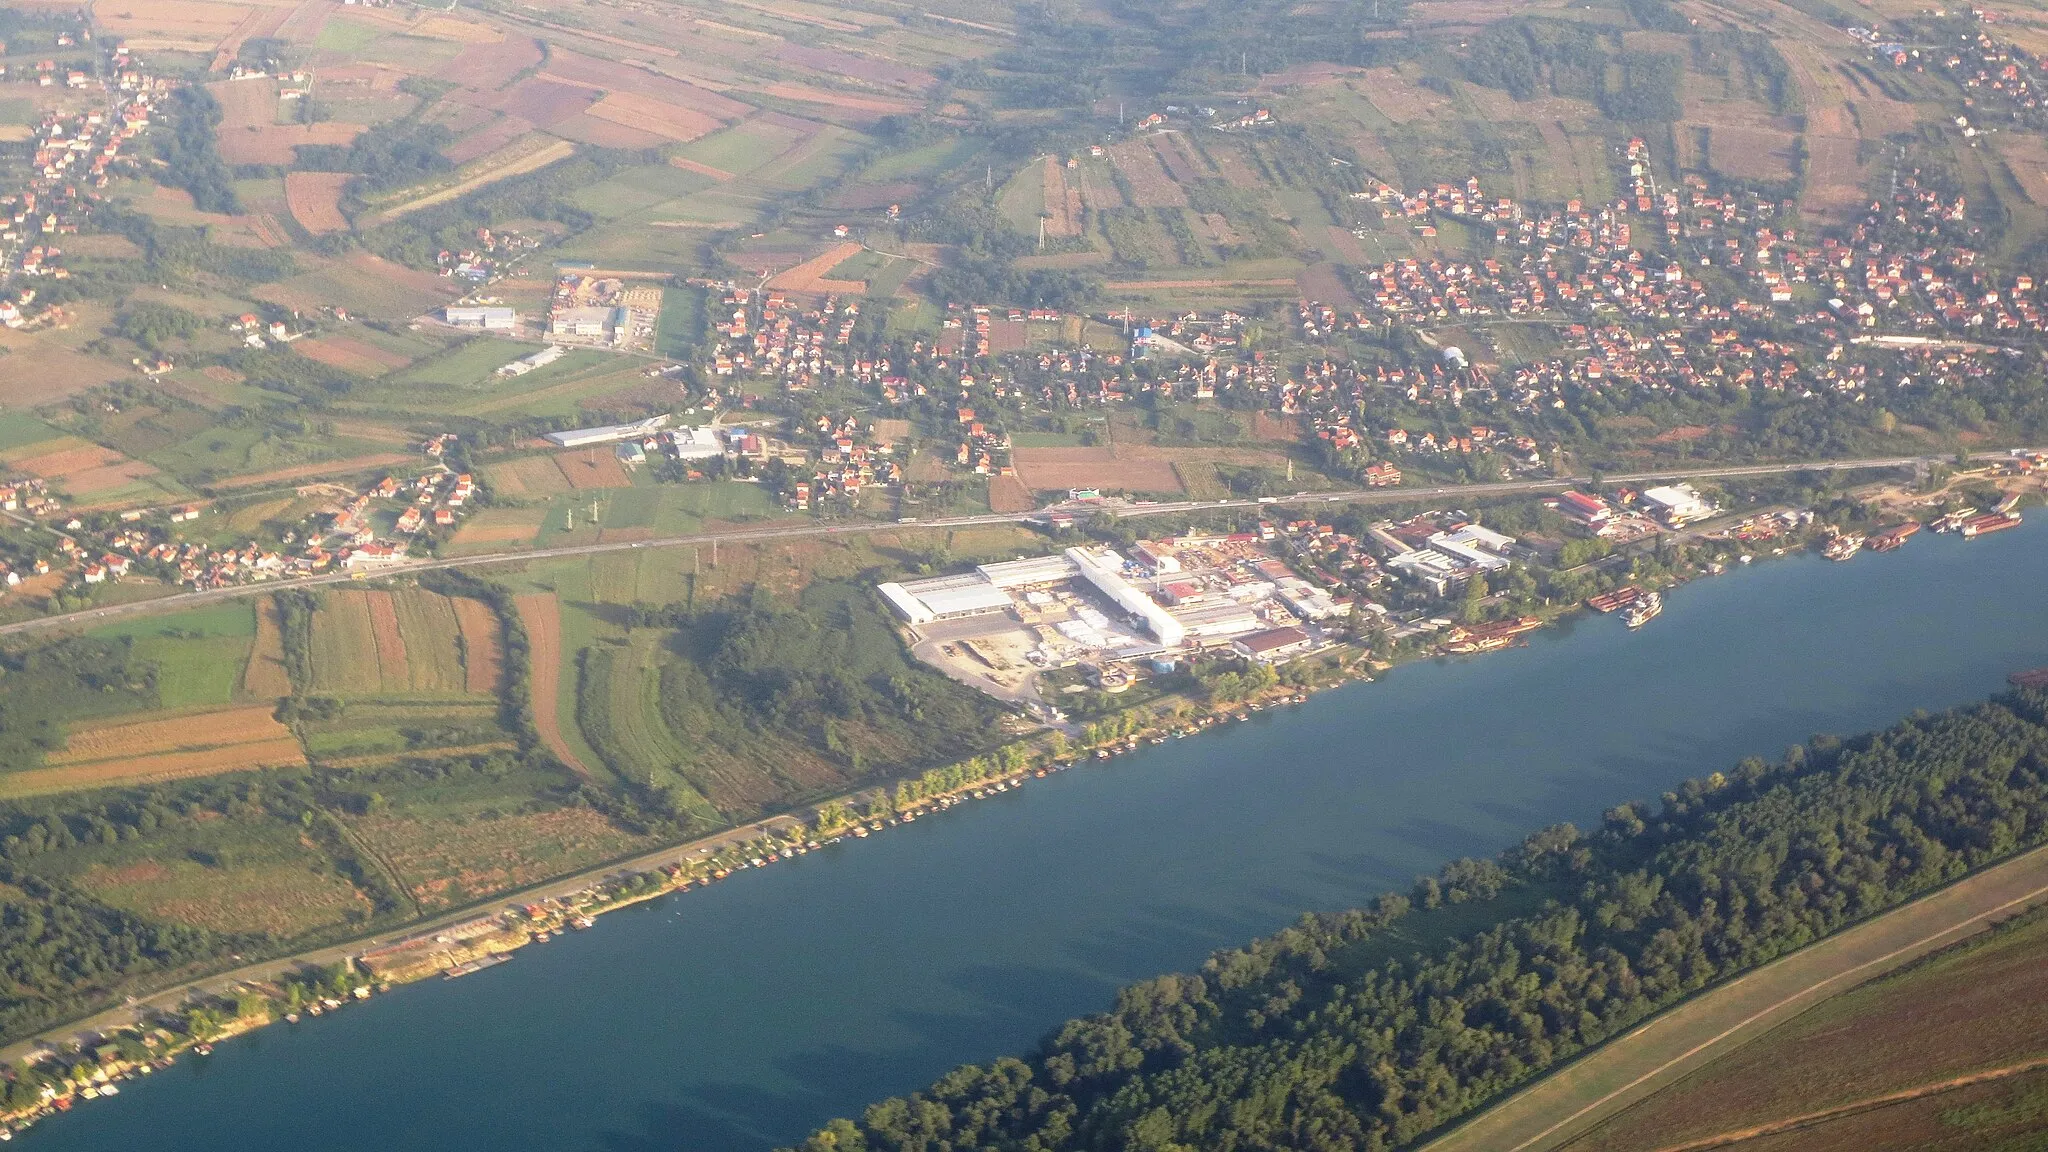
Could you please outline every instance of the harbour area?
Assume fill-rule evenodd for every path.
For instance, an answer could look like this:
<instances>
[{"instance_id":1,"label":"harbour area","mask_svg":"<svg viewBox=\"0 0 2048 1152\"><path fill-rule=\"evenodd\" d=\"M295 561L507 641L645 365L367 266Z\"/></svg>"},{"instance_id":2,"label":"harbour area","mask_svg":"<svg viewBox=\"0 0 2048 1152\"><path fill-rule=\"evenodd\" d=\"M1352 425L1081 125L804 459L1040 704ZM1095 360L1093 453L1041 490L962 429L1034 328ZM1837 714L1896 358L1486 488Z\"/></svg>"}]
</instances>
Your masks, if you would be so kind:
<instances>
[{"instance_id":1,"label":"harbour area","mask_svg":"<svg viewBox=\"0 0 2048 1152\"><path fill-rule=\"evenodd\" d=\"M2032 606L2031 574L2048 555L2048 536L2030 516L2022 528L1979 543L1951 535L1919 538L1881 563L1828 564L1809 552L1667 590L1664 615L1636 634L1611 617L1579 613L1484 658L1419 659L1282 708L1235 706L1197 738L1118 736L1111 758L1073 757L1068 770L1003 775L921 806L917 819L848 824L799 853L741 858L723 880L631 887L624 876L687 855L621 868L589 897L544 906L549 942L530 931L517 960L450 981L423 963L426 981L254 1032L136 1080L33 1132L35 1146L79 1150L132 1145L194 1151L227 1141L313 1150L670 1147L680 1130L711 1152L767 1147L876 1097L926 1084L956 1063L1018 1050L1066 1017L1099 1008L1123 981L1200 963L1207 952L1283 926L1304 909L1350 907L1458 856L1489 854L1551 821L1594 822L1602 809L1753 754L1980 696L2048 654L2048 624ZM390 1097L380 1084L436 1077L452 1090L361 1115L360 1099ZM536 1115L519 1103L536 1083L551 1084L555 1105ZM577 905L603 914L584 932L561 915ZM419 954L464 955L428 936Z\"/></svg>"}]
</instances>

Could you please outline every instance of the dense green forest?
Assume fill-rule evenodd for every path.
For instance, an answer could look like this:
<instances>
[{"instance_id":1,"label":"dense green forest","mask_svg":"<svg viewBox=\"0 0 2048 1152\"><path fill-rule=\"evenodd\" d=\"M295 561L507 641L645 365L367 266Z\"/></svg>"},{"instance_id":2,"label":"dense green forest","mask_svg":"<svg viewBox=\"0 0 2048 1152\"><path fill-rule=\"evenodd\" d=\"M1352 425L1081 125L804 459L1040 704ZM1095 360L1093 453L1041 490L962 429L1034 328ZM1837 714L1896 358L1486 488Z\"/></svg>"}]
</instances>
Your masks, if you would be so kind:
<instances>
[{"instance_id":1,"label":"dense green forest","mask_svg":"<svg viewBox=\"0 0 2048 1152\"><path fill-rule=\"evenodd\" d=\"M1601 829L1546 828L1495 861L1459 860L1405 894L1387 893L1369 908L1307 918L1275 936L1212 958L1199 973L1165 976L1124 990L1110 1012L1065 1024L1028 1057L957 1069L922 1093L873 1105L858 1122L839 1120L804 1143L805 1151L989 1149L1163 1152L1292 1148L1348 1152L1402 1147L1684 997L2048 838L2048 695L2018 693L1848 741L1818 737L1774 765L1754 758L1665 794L1660 805L1626 804L1607 811Z\"/></svg>"},{"instance_id":2,"label":"dense green forest","mask_svg":"<svg viewBox=\"0 0 2048 1152\"><path fill-rule=\"evenodd\" d=\"M216 134L224 115L217 101L203 86L190 85L176 89L170 99L171 131L159 138L159 153L166 166L161 176L162 182L189 192L200 211L232 214L242 210L229 171L218 152Z\"/></svg>"},{"instance_id":3,"label":"dense green forest","mask_svg":"<svg viewBox=\"0 0 2048 1152\"><path fill-rule=\"evenodd\" d=\"M372 127L349 145L303 145L296 147L294 168L307 171L356 173L349 190L356 195L367 195L403 187L453 169L454 165L439 151L453 140L453 135L444 125L420 123L415 116L393 123Z\"/></svg>"}]
</instances>

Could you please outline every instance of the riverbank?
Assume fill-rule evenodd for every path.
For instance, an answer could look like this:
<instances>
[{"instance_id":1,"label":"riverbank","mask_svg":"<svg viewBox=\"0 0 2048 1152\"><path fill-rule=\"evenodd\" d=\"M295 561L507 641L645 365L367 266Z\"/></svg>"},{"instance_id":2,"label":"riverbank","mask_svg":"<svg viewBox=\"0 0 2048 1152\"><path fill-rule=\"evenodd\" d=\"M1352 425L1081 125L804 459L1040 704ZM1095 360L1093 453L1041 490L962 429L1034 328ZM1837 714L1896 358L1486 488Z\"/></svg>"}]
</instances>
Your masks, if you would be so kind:
<instances>
[{"instance_id":1,"label":"riverbank","mask_svg":"<svg viewBox=\"0 0 2048 1152\"><path fill-rule=\"evenodd\" d=\"M1286 929L1305 910L1359 908L1460 856L1487 857L1549 823L1597 821L1602 810L1823 732L1856 732L1998 692L2010 670L2044 663L2048 626L2026 589L2048 553L2048 521L1978 543L1924 533L1898 552L1837 565L1801 555L1686 586L1652 625L1631 634L1616 619L1578 615L1488 658L1410 661L1389 676L1207 729L1207 739L1167 739L922 819L665 899L640 903L471 978L430 980L293 1026L260 1029L36 1129L33 1147L61 1152L127 1147L196 1152L231 1143L319 1152L562 1152L671 1147L683 1131L697 1152L750 1152L796 1141L819 1122L931 1082L958 1065L1025 1050L1065 1019L1100 1011L1131 981L1199 968L1210 953Z\"/></svg>"},{"instance_id":2,"label":"riverbank","mask_svg":"<svg viewBox=\"0 0 2048 1152\"><path fill-rule=\"evenodd\" d=\"M951 772L970 772L969 766L953 766L917 778L923 790L912 789L910 807L896 808L896 796L878 797L872 789L848 798L847 803L860 807L865 836L852 832L850 819L836 826L830 835L820 835L816 824L804 824L804 839L795 845L803 851L786 853L781 849L790 846L796 834L798 821L793 817L779 817L763 825L726 833L712 840L671 847L628 861L616 863L596 874L588 874L555 882L549 886L495 901L494 906L503 909L507 903L541 903L550 896L561 902L550 910L544 909L553 919L547 921L550 932L560 924L560 915L581 900L588 901L582 906L599 913L649 901L684 886L675 882L683 877L682 871L631 890L623 884L613 885L592 893L593 886L603 886L608 878L633 873L659 872L667 864L696 864L689 877L691 889L703 889L719 883L712 873L722 868L730 879L742 871L752 875L772 864L786 867L791 858L805 856L821 850L842 851L856 841L867 843L878 836L873 826L879 820L885 832L891 828L889 821L891 814L897 817L896 829L910 823L918 828L931 827L925 817L938 815L930 809L948 797L955 797L954 803L941 807L940 811L975 807L963 804L962 800L972 800L978 788L986 800L1014 793L1020 780L1028 791L1036 780L1040 764L1018 771L1005 772L1001 764L984 759L979 768L970 770L980 773L974 781L960 780L948 785L945 778ZM1118 734L1110 760L1119 760L1124 753L1156 749L1157 744L1172 742L1176 748L1193 749L1197 743L1208 746L1210 742L1173 742L1174 733L1204 730L1227 732L1245 731L1243 722L1221 718L1242 716L1247 721L1256 720L1261 712L1270 713L1279 699L1312 696L1313 691L1349 683L1360 674L1375 675L1385 670L1388 664L1364 665L1353 659L1351 677L1340 680L1333 676L1327 681L1298 690L1277 688L1265 696L1240 702L1205 701L1192 697L1178 697L1161 705L1148 707L1139 719L1143 726ZM1504 656L1490 661L1446 661L1444 673L1451 678L1446 681L1433 671L1429 677L1415 680L1414 685L1435 684L1432 693L1441 692L1445 685L1467 682L1469 671L1487 667L1511 668L1527 663L1521 658ZM230 991L224 985L255 980L275 980L278 969L291 962L273 962L272 972L252 974L238 971L209 981L208 994L218 996ZM1619 627L1597 630L1603 637L1612 634L1613 653L1643 653L1657 646L1646 637L1624 637ZM330 964L354 954L398 942L387 935L381 939L359 943L342 952L332 952L307 958L317 964ZM1324 901L1351 899L1348 894L1330 897L1305 892L1285 899L1284 903L1294 910L1318 905ZM1317 745L1317 750L1286 754L1291 758L1296 755L1322 757L1350 755L1349 749L1334 742L1335 737L1328 737ZM1741 616L1748 631L1777 630L1780 626L1756 617L1752 606L1745 606ZM1038 883L1043 864L1035 864L1030 872L1017 872L1009 879L1012 885L1032 886ZM1686 610L1682 607L1649 629L1652 634L1665 627L1683 629ZM1403 676L1403 686L1387 696L1377 688L1369 697L1376 700L1408 700L1411 686ZM1171 774L1146 785L1148 792L1159 788L1178 789L1187 786ZM1158 802L1154 800L1130 808L1125 818L1142 822ZM714 900L713 907L724 908L732 905L736 899L718 893L703 892L691 899ZM1481 790L1491 801L1500 802L1514 791L1501 783ZM732 850L714 864L705 860L705 848L720 844ZM1100 855L1102 846L1099 835L1092 833L1082 838L1089 846L1088 856L1092 859ZM1541 815L1532 814L1527 816L1515 816L1511 826L1524 829L1541 822ZM1085 750L1089 763L1100 763L1091 750L1071 748L1064 753L1070 762L1076 762ZM439 974L441 961L432 964L424 965L414 978L431 979ZM1707 601L1728 602L1731 593L1747 601L1749 595L1730 588L1725 592L1707 597ZM1412 663L1433 655L1435 651L1417 651L1400 656L1398 663ZM1840 584L1839 569L1828 567L1817 570L1830 585ZM456 917L434 922L437 930L477 917L479 913L473 912L467 917ZM1575 606L1559 606L1559 615L1568 619L1586 619ZM164 1008L176 1008L185 995L181 990L164 997ZM1177 812L1166 822L1176 827L1187 824L1193 814ZM1056 828L1039 829L1033 836L1034 843L1040 836L1051 837L1056 844L1060 834ZM1303 866L1296 864L1284 869L1281 874L1290 878L1279 883L1291 884ZM1237 741L1222 740L1216 747L1239 747L1236 757L1246 754L1241 736ZM1900 571L1887 561L1885 565L1868 565L1867 570L1873 575L1880 571ZM752 906L758 903L754 890L736 898L739 903ZM1914 542L1903 555L1912 558L1927 543L1923 540ZM535 940L540 929L537 923L525 925L527 940ZM451 952L444 958L447 964L459 963L466 953ZM871 807L870 801L886 799L892 807L885 811ZM1086 883L1099 887L1109 880L1093 873ZM1131 775L1126 773L1088 774L1106 780ZM1757 588L1757 594L1768 598L1772 580ZM846 861L838 861L826 872L841 873L846 867ZM1451 722L1470 727L1475 719L1468 715ZM1795 738L1811 731L1813 727L1801 726L1792 730ZM881 851L881 858L894 858L900 850L889 849ZM1192 752L1197 759L1205 759L1219 754L1208 752ZM1501 697L1489 696L1491 709L1497 711ZM851 874L862 874L871 869L871 865L861 864ZM1372 801L1375 808L1384 807L1387 798L1381 796ZM756 932L763 926L750 919L747 931ZM1041 737L1045 752L1051 752L1052 739ZM1279 728L1266 729L1254 722L1249 727L1278 734ZM1698 767L1693 754L1689 751L1686 760L1689 767ZM302 1019L300 1031L313 1026L311 1019ZM871 858L869 850L865 848L857 855L864 860ZM1221 935L1224 940L1234 940L1245 933ZM1130 827L1118 828L1116 835L1130 835ZM1688 738L1687 748L1697 747L1697 738ZM805 876L813 875L817 868L800 869ZM1439 817L1435 809L1442 805L1432 804L1431 819ZM1330 709L1311 708L1320 717ZM474 986L465 979L458 987L466 989ZM914 821L903 821L900 817L907 814L915 816ZM1323 724L1321 719L1308 722L1311 728ZM1189 754L1175 752L1175 763ZM2015 533L2007 541L2023 539L2023 534ZM505 983L494 974L492 986ZM759 866L751 862L756 854L763 861ZM884 841L896 842L899 837L879 837ZM1083 790L1093 792L1099 786L1091 784ZM1404 757L1410 759L1421 753L1419 749ZM1607 663L1612 657L1600 656L1598 662ZM771 836L769 825L782 830ZM1062 792L1072 791L1072 785L1062 785ZM1291 818L1283 823L1299 824L1298 818ZM695 905L679 904L678 909L690 909ZM1518 689L1510 695L1526 694L1526 689ZM930 838L920 836L912 839L922 843ZM1377 850L1382 857L1388 853L1386 848ZM1003 792L995 791L998 783L1003 784ZM317 1028L324 1029L330 1025L323 1021ZM1396 883L1404 880L1406 876L1395 876ZM1193 823L1182 831L1192 833ZM412 929L412 936L420 935L420 930ZM1153 771L1137 775L1156 776ZM1917 563L1904 571L1917 570ZM1802 606L1811 597L1801 597ZM1595 650L1605 652L1609 648L1602 646ZM835 835L839 839L836 846L831 841ZM258 1039L243 1044L264 1043ZM1403 724L1411 723L1404 713ZM783 887L783 881L776 881L777 888ZM1918 704L1920 700L1910 700L1907 704ZM1584 739L1575 738L1575 743L1582 744ZM1074 881L1067 881L1064 886L1071 887ZM1351 727L1348 721L1345 730L1350 733ZM1754 656L1744 659L1753 664ZM809 847L814 839L818 848ZM1386 737L1379 737L1378 742L1383 744ZM2000 673L2011 670L2007 665ZM1401 706L1411 709L1412 703ZM1146 970L1158 970L1156 965ZM1648 786L1654 794L1653 783Z\"/></svg>"}]
</instances>

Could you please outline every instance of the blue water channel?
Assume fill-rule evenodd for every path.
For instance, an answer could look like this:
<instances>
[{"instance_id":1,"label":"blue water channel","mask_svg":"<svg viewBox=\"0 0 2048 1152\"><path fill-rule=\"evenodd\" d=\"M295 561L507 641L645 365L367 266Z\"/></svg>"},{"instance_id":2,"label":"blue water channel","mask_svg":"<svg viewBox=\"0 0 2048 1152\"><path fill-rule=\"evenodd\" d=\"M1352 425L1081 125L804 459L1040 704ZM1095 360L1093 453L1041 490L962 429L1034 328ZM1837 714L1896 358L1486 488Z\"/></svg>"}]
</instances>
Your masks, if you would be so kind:
<instances>
[{"instance_id":1,"label":"blue water channel","mask_svg":"<svg viewBox=\"0 0 2048 1152\"><path fill-rule=\"evenodd\" d=\"M957 1064L1025 1050L1066 1017L1104 1008L1120 983L1198 964L1209 952L1282 927L1305 910L1345 908L1461 855L1492 853L1549 822L1594 822L1603 808L1824 732L1850 733L1996 692L2010 670L2048 662L2040 573L2048 570L2048 526L2024 528L1976 541L1922 534L1900 551L1836 564L1809 557L1770 561L1677 589L1662 617L1632 634L1615 617L1582 618L1512 651L1412 665L1227 729L1036 781L1017 792L601 919L595 929L522 951L514 962L456 981L418 984L329 1016L244 1037L38 1127L18 1146L54 1150L660 1152L770 1148L881 1096L917 1089Z\"/></svg>"}]
</instances>

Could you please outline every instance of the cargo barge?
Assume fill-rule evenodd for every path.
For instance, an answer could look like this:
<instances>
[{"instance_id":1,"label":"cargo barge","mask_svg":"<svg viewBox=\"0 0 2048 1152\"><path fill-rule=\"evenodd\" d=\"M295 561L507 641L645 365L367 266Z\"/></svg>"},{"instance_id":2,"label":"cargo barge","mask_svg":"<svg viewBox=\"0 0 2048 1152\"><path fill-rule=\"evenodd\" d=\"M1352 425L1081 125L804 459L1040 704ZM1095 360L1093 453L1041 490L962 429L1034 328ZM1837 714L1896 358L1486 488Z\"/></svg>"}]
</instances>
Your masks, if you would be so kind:
<instances>
[{"instance_id":1,"label":"cargo barge","mask_svg":"<svg viewBox=\"0 0 2048 1152\"><path fill-rule=\"evenodd\" d=\"M1962 523L1959 529L1960 535L1966 539L1972 539L2019 526L2022 520L2018 512L2000 512L1976 517Z\"/></svg>"},{"instance_id":2,"label":"cargo barge","mask_svg":"<svg viewBox=\"0 0 2048 1152\"><path fill-rule=\"evenodd\" d=\"M512 956L508 953L497 953L451 967L445 972L444 979L454 979L511 961Z\"/></svg>"},{"instance_id":3,"label":"cargo barge","mask_svg":"<svg viewBox=\"0 0 2048 1152\"><path fill-rule=\"evenodd\" d=\"M1900 548L1905 540L1918 533L1923 526L1917 521L1909 520L1902 524L1870 536L1864 547L1874 552L1888 552Z\"/></svg>"},{"instance_id":4,"label":"cargo barge","mask_svg":"<svg viewBox=\"0 0 2048 1152\"><path fill-rule=\"evenodd\" d=\"M1587 606L1604 614L1609 614L1632 605L1643 596L1642 590L1633 584L1610 592L1591 597L1586 602Z\"/></svg>"}]
</instances>

